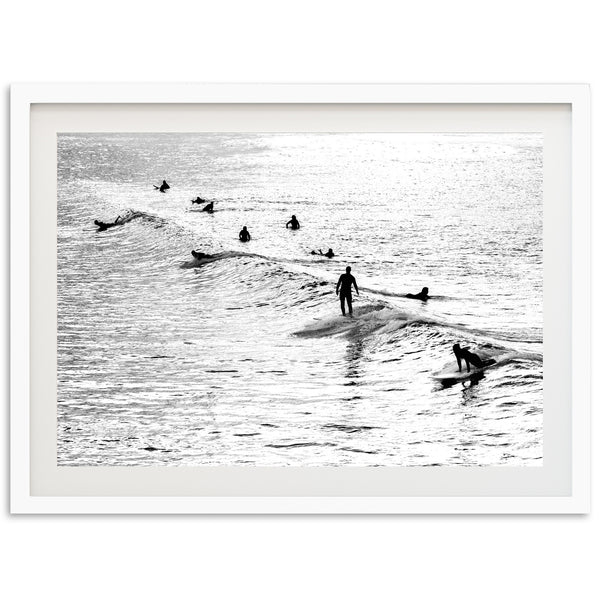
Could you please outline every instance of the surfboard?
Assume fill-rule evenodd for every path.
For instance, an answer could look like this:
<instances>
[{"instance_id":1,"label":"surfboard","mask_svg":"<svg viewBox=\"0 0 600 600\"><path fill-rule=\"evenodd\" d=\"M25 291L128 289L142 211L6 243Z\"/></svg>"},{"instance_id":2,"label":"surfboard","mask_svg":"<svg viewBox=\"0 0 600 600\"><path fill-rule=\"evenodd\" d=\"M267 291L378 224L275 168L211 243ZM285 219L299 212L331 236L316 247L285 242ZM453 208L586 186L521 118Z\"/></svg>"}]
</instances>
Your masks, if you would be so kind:
<instances>
[{"instance_id":1,"label":"surfboard","mask_svg":"<svg viewBox=\"0 0 600 600\"><path fill-rule=\"evenodd\" d=\"M180 265L181 268L195 268L200 267L206 264L214 262L220 260L221 256L217 256L213 255L214 256L199 258L195 257L191 260L185 262Z\"/></svg>"},{"instance_id":2,"label":"surfboard","mask_svg":"<svg viewBox=\"0 0 600 600\"><path fill-rule=\"evenodd\" d=\"M496 363L479 368L473 368L471 365L471 370L467 371L464 365L462 371L459 371L456 361L455 363L450 363L437 372L432 375L433 379L443 382L450 381L460 381L467 380L482 373L490 367L495 365Z\"/></svg>"}]
</instances>

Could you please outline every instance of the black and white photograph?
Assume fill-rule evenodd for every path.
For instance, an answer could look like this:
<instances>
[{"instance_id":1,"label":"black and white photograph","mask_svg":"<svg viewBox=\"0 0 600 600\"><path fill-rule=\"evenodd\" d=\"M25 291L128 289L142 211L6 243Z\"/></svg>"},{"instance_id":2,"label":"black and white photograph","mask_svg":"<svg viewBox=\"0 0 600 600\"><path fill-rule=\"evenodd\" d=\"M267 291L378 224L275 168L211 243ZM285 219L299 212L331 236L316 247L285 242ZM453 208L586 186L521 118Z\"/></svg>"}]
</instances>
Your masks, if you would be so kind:
<instances>
[{"instance_id":1,"label":"black and white photograph","mask_svg":"<svg viewBox=\"0 0 600 600\"><path fill-rule=\"evenodd\" d=\"M593 200L600 174L592 149L600 147L600 38L591 3L505 2L257 2L34 2L6 2L2 47L5 214L4 307L4 483L2 588L7 599L84 600L258 599L263 600L488 600L587 599L595 596L600 512L594 467L600 465L600 410L592 410L599 370L600 212Z\"/></svg>"},{"instance_id":2,"label":"black and white photograph","mask_svg":"<svg viewBox=\"0 0 600 600\"><path fill-rule=\"evenodd\" d=\"M57 138L58 365L57 466L76 466L509 467L543 466L543 135L535 133L288 133L60 133Z\"/></svg>"}]
</instances>

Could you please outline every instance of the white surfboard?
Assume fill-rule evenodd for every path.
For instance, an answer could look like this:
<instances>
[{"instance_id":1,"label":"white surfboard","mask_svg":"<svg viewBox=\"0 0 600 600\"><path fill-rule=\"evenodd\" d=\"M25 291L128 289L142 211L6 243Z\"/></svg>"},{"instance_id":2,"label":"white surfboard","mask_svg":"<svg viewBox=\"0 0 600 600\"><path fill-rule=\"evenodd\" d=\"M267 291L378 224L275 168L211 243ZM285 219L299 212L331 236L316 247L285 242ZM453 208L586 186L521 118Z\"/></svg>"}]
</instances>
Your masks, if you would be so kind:
<instances>
[{"instance_id":1,"label":"white surfboard","mask_svg":"<svg viewBox=\"0 0 600 600\"><path fill-rule=\"evenodd\" d=\"M471 365L471 370L467 371L466 367L463 362L462 372L458 370L458 366L456 362L448 364L439 371L432 375L433 379L443 382L446 381L460 381L467 380L474 376L477 376L496 363L479 368L475 368Z\"/></svg>"}]
</instances>

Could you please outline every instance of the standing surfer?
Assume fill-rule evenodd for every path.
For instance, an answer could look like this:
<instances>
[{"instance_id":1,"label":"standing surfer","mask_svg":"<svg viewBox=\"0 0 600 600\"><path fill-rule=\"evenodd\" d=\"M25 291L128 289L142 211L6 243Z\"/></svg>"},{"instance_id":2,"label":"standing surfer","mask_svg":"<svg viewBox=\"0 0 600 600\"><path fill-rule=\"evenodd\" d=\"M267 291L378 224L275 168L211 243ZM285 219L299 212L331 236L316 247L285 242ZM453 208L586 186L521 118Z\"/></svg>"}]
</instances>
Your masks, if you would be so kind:
<instances>
[{"instance_id":1,"label":"standing surfer","mask_svg":"<svg viewBox=\"0 0 600 600\"><path fill-rule=\"evenodd\" d=\"M351 274L351 267L348 266L345 273L340 276L336 288L336 295L339 294L342 314L345 316L345 302L347 302L349 313L352 316L352 293L351 289L353 285L358 296L359 294L355 278Z\"/></svg>"}]
</instances>

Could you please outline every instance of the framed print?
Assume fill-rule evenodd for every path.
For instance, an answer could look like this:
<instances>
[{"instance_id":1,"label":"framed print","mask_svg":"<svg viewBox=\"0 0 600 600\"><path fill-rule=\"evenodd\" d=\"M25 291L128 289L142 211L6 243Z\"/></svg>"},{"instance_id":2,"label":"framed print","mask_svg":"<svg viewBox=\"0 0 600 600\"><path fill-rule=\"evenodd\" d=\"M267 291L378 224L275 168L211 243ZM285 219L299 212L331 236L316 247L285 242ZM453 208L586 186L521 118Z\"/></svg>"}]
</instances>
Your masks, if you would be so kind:
<instances>
[{"instance_id":1,"label":"framed print","mask_svg":"<svg viewBox=\"0 0 600 600\"><path fill-rule=\"evenodd\" d=\"M13 85L11 95L11 509L12 513L578 513L589 511L590 289L589 89L580 85L39 85Z\"/></svg>"}]
</instances>

